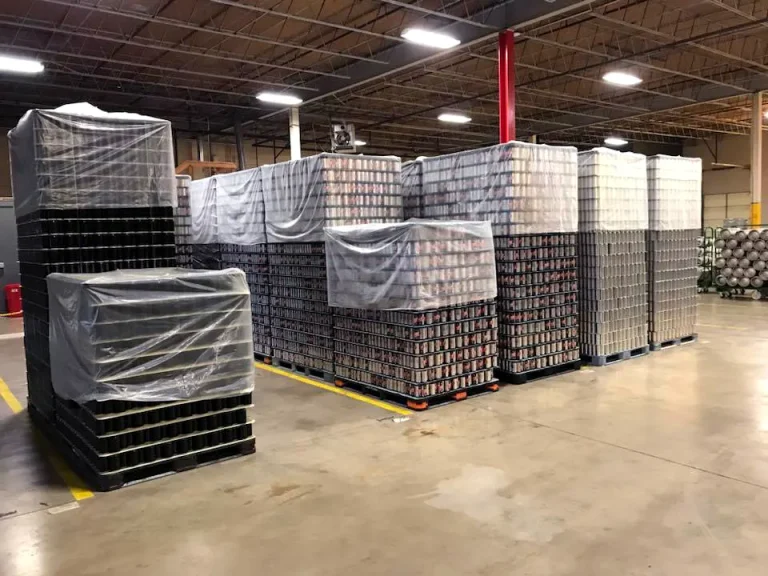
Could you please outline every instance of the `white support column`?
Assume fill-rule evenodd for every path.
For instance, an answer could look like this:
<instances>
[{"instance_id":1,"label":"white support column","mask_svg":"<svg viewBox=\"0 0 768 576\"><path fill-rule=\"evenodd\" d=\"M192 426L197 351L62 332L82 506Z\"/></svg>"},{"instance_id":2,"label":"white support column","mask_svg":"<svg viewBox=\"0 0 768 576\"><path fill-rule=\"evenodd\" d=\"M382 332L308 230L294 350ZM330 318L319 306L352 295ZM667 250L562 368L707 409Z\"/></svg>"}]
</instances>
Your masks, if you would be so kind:
<instances>
[{"instance_id":1,"label":"white support column","mask_svg":"<svg viewBox=\"0 0 768 576\"><path fill-rule=\"evenodd\" d=\"M205 161L205 155L204 151L205 149L204 142L202 136L198 135L196 138L197 151L198 161L202 162Z\"/></svg>"},{"instance_id":2,"label":"white support column","mask_svg":"<svg viewBox=\"0 0 768 576\"><path fill-rule=\"evenodd\" d=\"M290 144L291 160L296 160L301 158L300 126L299 125L299 110L296 106L290 109L289 124L289 134Z\"/></svg>"},{"instance_id":3,"label":"white support column","mask_svg":"<svg viewBox=\"0 0 768 576\"><path fill-rule=\"evenodd\" d=\"M242 128L241 123L238 118L235 122L234 127L235 139L237 162L238 166L238 170L243 170L246 168L245 161L245 154L243 145L242 132Z\"/></svg>"},{"instance_id":4,"label":"white support column","mask_svg":"<svg viewBox=\"0 0 768 576\"><path fill-rule=\"evenodd\" d=\"M753 95L751 138L751 165L750 169L751 175L751 218L750 223L753 225L761 224L762 217L761 213L762 191L762 132L763 118L762 93L758 92Z\"/></svg>"}]
</instances>

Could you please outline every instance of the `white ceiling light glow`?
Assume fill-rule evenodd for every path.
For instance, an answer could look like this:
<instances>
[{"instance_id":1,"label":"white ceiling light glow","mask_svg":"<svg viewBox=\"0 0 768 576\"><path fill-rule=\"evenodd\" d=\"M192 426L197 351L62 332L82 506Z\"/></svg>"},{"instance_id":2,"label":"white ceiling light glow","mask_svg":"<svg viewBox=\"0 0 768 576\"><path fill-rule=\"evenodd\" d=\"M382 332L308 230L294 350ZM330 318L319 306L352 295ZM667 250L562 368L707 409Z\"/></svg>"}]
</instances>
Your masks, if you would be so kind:
<instances>
[{"instance_id":1,"label":"white ceiling light glow","mask_svg":"<svg viewBox=\"0 0 768 576\"><path fill-rule=\"evenodd\" d=\"M604 141L605 145L615 147L622 147L627 145L628 141L622 138L616 137L607 137Z\"/></svg>"},{"instance_id":2,"label":"white ceiling light glow","mask_svg":"<svg viewBox=\"0 0 768 576\"><path fill-rule=\"evenodd\" d=\"M609 72L603 75L603 80L611 84L622 86L634 86L641 83L642 79L632 74L618 71L612 71L614 72Z\"/></svg>"},{"instance_id":3,"label":"white ceiling light glow","mask_svg":"<svg viewBox=\"0 0 768 576\"><path fill-rule=\"evenodd\" d=\"M471 118L465 115L453 113L443 113L438 116L438 120L445 122L451 123L464 124L471 122Z\"/></svg>"},{"instance_id":4,"label":"white ceiling light glow","mask_svg":"<svg viewBox=\"0 0 768 576\"><path fill-rule=\"evenodd\" d=\"M296 96L282 93L266 92L262 92L257 95L257 99L263 102L270 103L292 106L300 105L304 100Z\"/></svg>"},{"instance_id":5,"label":"white ceiling light glow","mask_svg":"<svg viewBox=\"0 0 768 576\"><path fill-rule=\"evenodd\" d=\"M44 67L43 64L36 60L6 56L0 56L0 72L6 72L24 74L38 74L44 71Z\"/></svg>"},{"instance_id":6,"label":"white ceiling light glow","mask_svg":"<svg viewBox=\"0 0 768 576\"><path fill-rule=\"evenodd\" d=\"M444 49L452 48L461 44L460 40L448 35L417 28L408 28L402 31L401 36L409 42L433 48Z\"/></svg>"},{"instance_id":7,"label":"white ceiling light glow","mask_svg":"<svg viewBox=\"0 0 768 576\"><path fill-rule=\"evenodd\" d=\"M354 143L355 146L364 146L368 143L366 141L360 140L355 140Z\"/></svg>"}]
</instances>

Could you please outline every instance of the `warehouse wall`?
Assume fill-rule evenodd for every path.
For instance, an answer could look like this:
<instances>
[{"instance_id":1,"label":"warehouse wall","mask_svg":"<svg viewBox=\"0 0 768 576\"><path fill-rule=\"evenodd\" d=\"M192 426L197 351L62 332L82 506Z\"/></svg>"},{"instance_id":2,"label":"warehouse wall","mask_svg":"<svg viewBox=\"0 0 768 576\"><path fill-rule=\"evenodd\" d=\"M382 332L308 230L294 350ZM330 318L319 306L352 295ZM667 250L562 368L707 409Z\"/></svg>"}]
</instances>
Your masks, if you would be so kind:
<instances>
[{"instance_id":1,"label":"warehouse wall","mask_svg":"<svg viewBox=\"0 0 768 576\"><path fill-rule=\"evenodd\" d=\"M19 278L15 216L12 201L7 200L0 200L0 262L4 262L4 268L0 270L0 289L7 284L15 283L19 283ZM6 312L4 292L0 297L0 313Z\"/></svg>"},{"instance_id":2,"label":"warehouse wall","mask_svg":"<svg viewBox=\"0 0 768 576\"><path fill-rule=\"evenodd\" d=\"M271 146L261 146L257 148L253 146L253 142L246 140L244 144L246 167L249 168L290 160L290 150L282 150L280 146L275 149ZM204 157L206 161L223 161L237 163L237 155L234 143L204 139ZM198 160L197 143L194 138L179 137L177 141L177 151L178 163L188 160ZM312 154L305 151L303 155Z\"/></svg>"},{"instance_id":3,"label":"warehouse wall","mask_svg":"<svg viewBox=\"0 0 768 576\"><path fill-rule=\"evenodd\" d=\"M702 141L692 141L684 146L684 156L700 157L703 161L704 226L721 226L724 218L745 218L749 221L751 204L750 181L750 170L739 168L720 170L713 170L711 164L715 159L712 151L717 151L717 162L744 165L751 165L750 139L748 136L727 136L718 137L716 146L713 140L708 141L709 147ZM763 185L762 194L763 222L768 222L768 145L763 145ZM763 138L768 138L766 133Z\"/></svg>"}]
</instances>

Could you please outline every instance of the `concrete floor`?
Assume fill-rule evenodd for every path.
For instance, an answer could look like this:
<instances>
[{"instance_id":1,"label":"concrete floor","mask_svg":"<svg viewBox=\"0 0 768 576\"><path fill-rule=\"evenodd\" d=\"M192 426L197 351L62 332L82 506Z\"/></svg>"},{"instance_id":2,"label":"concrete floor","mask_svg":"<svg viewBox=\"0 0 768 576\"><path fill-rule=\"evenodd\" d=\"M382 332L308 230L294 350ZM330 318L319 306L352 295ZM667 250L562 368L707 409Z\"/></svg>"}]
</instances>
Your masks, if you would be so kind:
<instances>
[{"instance_id":1,"label":"concrete floor","mask_svg":"<svg viewBox=\"0 0 768 576\"><path fill-rule=\"evenodd\" d=\"M404 421L387 411L261 371L255 399L257 454L84 499L76 509L55 508L73 500L33 440L25 413L15 415L0 401L0 572L1 576L223 574L308 575L364 574L508 575L765 575L768 562L768 335L768 303L726 300L711 295L701 296L699 343L598 369L587 369L414 415ZM0 375L20 400L24 397L22 341L11 337L0 341Z\"/></svg>"}]
</instances>

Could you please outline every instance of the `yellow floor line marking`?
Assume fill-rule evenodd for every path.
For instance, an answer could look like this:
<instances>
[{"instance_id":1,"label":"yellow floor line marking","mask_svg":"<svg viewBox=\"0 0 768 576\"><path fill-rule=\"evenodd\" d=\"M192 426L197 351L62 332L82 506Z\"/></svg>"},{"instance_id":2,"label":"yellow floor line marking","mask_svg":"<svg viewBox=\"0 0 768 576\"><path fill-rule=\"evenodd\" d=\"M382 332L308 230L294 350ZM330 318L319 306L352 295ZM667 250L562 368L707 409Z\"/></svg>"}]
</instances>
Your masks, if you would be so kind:
<instances>
[{"instance_id":1,"label":"yellow floor line marking","mask_svg":"<svg viewBox=\"0 0 768 576\"><path fill-rule=\"evenodd\" d=\"M86 488L83 482L50 447L47 442L43 440L42 443L45 448L45 453L56 472L66 484L74 499L78 501L90 498L94 496L92 492ZM0 395L15 415L23 411L23 406L13 394L2 378L0 378ZM42 435L36 434L39 440L42 440Z\"/></svg>"},{"instance_id":2,"label":"yellow floor line marking","mask_svg":"<svg viewBox=\"0 0 768 576\"><path fill-rule=\"evenodd\" d=\"M350 391L307 378L260 362L253 362L256 367L315 387L347 397L401 415L411 415L412 411Z\"/></svg>"}]
</instances>

